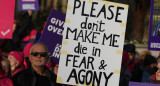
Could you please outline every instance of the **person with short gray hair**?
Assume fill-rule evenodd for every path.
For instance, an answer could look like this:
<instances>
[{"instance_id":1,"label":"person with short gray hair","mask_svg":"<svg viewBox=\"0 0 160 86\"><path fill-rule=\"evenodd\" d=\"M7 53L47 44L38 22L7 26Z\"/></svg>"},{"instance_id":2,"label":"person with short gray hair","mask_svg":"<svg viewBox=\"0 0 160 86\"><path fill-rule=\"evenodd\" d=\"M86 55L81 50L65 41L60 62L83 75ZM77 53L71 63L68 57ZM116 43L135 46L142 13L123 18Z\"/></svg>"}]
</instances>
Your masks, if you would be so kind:
<instances>
[{"instance_id":1,"label":"person with short gray hair","mask_svg":"<svg viewBox=\"0 0 160 86\"><path fill-rule=\"evenodd\" d=\"M56 75L51 72L46 66L45 68L45 63L48 61L49 57L48 50L46 46L44 44L40 43L37 43L33 45L30 50L29 61L30 59L31 65L25 70L20 72L13 77L13 79L12 79L15 86L60 86L60 85L56 83Z\"/></svg>"}]
</instances>

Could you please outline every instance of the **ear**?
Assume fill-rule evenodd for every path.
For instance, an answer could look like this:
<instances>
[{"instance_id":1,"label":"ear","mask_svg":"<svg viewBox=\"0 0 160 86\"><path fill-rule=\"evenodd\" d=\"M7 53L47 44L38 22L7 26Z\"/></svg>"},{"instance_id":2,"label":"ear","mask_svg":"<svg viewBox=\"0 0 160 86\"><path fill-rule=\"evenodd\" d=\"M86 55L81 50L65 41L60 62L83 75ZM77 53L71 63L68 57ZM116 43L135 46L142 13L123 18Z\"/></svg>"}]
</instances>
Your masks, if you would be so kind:
<instances>
[{"instance_id":1,"label":"ear","mask_svg":"<svg viewBox=\"0 0 160 86\"><path fill-rule=\"evenodd\" d=\"M28 56L30 63L32 61L31 58L32 58L30 54L29 57Z\"/></svg>"},{"instance_id":2,"label":"ear","mask_svg":"<svg viewBox=\"0 0 160 86\"><path fill-rule=\"evenodd\" d=\"M18 61L16 61L15 67L18 67L20 65Z\"/></svg>"}]
</instances>

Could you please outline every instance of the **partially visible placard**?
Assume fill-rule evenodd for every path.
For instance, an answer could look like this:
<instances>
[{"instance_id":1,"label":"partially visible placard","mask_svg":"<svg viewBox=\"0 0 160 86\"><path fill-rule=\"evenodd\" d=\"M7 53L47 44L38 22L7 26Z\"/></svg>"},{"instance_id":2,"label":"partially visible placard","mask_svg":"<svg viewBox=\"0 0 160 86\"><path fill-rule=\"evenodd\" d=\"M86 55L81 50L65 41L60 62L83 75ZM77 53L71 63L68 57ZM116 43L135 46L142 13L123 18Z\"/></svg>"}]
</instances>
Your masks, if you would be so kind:
<instances>
[{"instance_id":1,"label":"partially visible placard","mask_svg":"<svg viewBox=\"0 0 160 86\"><path fill-rule=\"evenodd\" d=\"M52 58L53 56L52 60L57 61L54 63L59 63L60 54L60 50L62 45L62 40L63 36L62 35L64 28L65 18L65 14L62 13L58 11L52 9L49 16L46 24L42 34L39 40L39 42L43 43L44 44L48 47L49 52L51 55Z\"/></svg>"},{"instance_id":2,"label":"partially visible placard","mask_svg":"<svg viewBox=\"0 0 160 86\"><path fill-rule=\"evenodd\" d=\"M150 19L149 34L148 46L148 50L151 50L160 51L160 0L151 0L151 4Z\"/></svg>"},{"instance_id":3,"label":"partially visible placard","mask_svg":"<svg viewBox=\"0 0 160 86\"><path fill-rule=\"evenodd\" d=\"M0 16L0 38L3 38L12 39L13 26L14 16L15 4L15 0L2 0L0 3L0 13L1 11Z\"/></svg>"},{"instance_id":4,"label":"partially visible placard","mask_svg":"<svg viewBox=\"0 0 160 86\"><path fill-rule=\"evenodd\" d=\"M39 0L18 0L19 10L22 11L32 10L33 11L39 11Z\"/></svg>"},{"instance_id":5,"label":"partially visible placard","mask_svg":"<svg viewBox=\"0 0 160 86\"><path fill-rule=\"evenodd\" d=\"M129 86L159 86L159 84L155 84L147 83L135 82L129 82Z\"/></svg>"}]
</instances>

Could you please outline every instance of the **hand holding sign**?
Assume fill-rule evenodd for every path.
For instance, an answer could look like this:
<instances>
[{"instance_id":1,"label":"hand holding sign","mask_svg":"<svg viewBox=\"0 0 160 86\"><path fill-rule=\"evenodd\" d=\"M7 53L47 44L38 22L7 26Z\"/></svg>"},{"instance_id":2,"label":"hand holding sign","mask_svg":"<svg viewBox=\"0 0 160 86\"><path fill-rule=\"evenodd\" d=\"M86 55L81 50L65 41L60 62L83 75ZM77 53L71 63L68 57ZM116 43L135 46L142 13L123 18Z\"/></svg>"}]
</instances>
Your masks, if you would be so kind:
<instances>
[{"instance_id":1,"label":"hand holding sign","mask_svg":"<svg viewBox=\"0 0 160 86\"><path fill-rule=\"evenodd\" d=\"M28 10L28 15L31 16L32 15L32 11L30 10Z\"/></svg>"}]
</instances>

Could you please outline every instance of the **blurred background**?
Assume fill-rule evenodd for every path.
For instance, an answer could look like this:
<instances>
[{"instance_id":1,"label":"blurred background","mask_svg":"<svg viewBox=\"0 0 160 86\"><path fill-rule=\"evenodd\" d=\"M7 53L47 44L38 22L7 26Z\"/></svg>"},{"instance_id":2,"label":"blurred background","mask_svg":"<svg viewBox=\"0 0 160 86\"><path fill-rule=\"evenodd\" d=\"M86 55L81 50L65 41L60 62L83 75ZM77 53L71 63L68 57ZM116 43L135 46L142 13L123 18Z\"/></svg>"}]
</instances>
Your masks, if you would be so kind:
<instances>
[{"instance_id":1,"label":"blurred background","mask_svg":"<svg viewBox=\"0 0 160 86\"><path fill-rule=\"evenodd\" d=\"M129 42L144 44L147 44L148 38L149 21L150 15L150 4L151 0L109 0L107 1L112 1L127 4L129 5L128 21L127 24L126 37L126 41ZM34 26L37 30L41 30L43 26L42 26L45 21L46 21L48 16L49 16L50 10L53 9L57 10L63 13L66 13L67 1L68 0L39 0L40 11L35 12L34 10L33 15L33 20ZM28 14L25 12L20 12L18 9L18 0L16 0L15 15L15 19L19 21L17 22L21 24L23 23L24 16Z\"/></svg>"},{"instance_id":2,"label":"blurred background","mask_svg":"<svg viewBox=\"0 0 160 86\"><path fill-rule=\"evenodd\" d=\"M110 1L121 3L130 5L129 6L129 10L127 24L125 38L125 43L131 43L136 45L137 51L147 50L148 39L149 29L150 14L150 10L151 0L107 0ZM33 12L33 16L32 20L33 24L28 30L27 32L29 32L29 30L33 29L33 28L39 31L40 31L43 29L44 23L49 15L51 9L54 9L59 11L65 14L66 13L67 3L69 1L65 0L39 0L40 11L35 11ZM22 25L24 21L23 19L27 14L27 12L20 12L18 9L18 0L16 0L15 15L14 19L15 18L19 24L20 25ZM158 55L160 53L155 51L154 54L154 55ZM158 7L158 0L155 0L155 4L156 2ZM160 17L158 17L159 18L160 20ZM159 11L158 9L157 11Z\"/></svg>"},{"instance_id":3,"label":"blurred background","mask_svg":"<svg viewBox=\"0 0 160 86\"><path fill-rule=\"evenodd\" d=\"M109 0L107 1L112 1L122 3L130 5L129 6L128 20L127 24L126 37L125 35L126 42L130 42L143 44L147 44L148 39L148 35L150 12L150 4L151 0ZM42 26L45 21L46 21L48 16L49 16L50 10L53 9L57 10L63 13L66 13L67 1L68 0L39 0L40 11L35 12L34 10L33 15L33 16L32 20L34 25L32 26L36 29L40 31L41 30L43 26ZM28 15L27 14L26 12L20 12L18 9L18 0L16 0L15 14L15 18L20 25L23 23L24 16Z\"/></svg>"}]
</instances>

